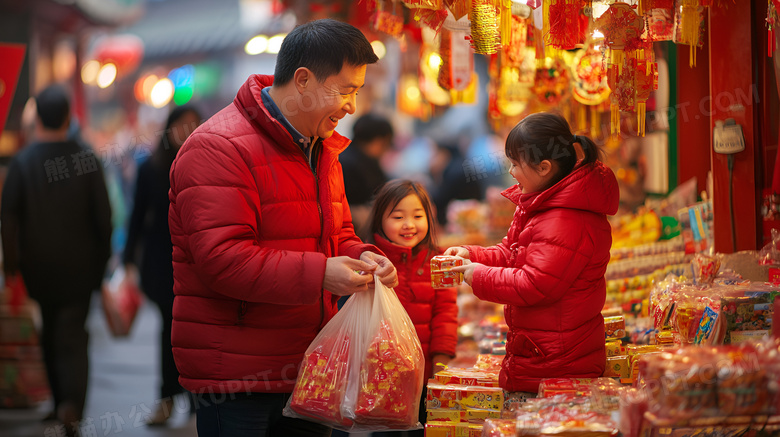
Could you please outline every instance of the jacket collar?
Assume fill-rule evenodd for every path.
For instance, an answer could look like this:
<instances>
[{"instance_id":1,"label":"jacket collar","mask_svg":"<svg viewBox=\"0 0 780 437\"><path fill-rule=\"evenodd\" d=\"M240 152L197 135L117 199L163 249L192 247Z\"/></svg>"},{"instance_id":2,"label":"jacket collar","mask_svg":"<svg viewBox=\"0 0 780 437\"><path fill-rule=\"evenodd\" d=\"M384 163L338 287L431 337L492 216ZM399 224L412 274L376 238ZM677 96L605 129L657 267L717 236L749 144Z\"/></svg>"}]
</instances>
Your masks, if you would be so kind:
<instances>
[{"instance_id":1,"label":"jacket collar","mask_svg":"<svg viewBox=\"0 0 780 437\"><path fill-rule=\"evenodd\" d=\"M250 76L244 84L240 87L234 100L234 104L248 121L267 133L278 142L281 146L290 151L300 150L300 146L296 142L288 130L277 120L271 114L263 103L262 90L273 85L273 75L259 75L255 74ZM323 156L330 155L337 155L348 147L350 140L335 132L331 137L322 141L323 147Z\"/></svg>"},{"instance_id":2,"label":"jacket collar","mask_svg":"<svg viewBox=\"0 0 780 437\"><path fill-rule=\"evenodd\" d=\"M403 254L406 254L407 260L411 260L412 254L412 248L405 247L394 243L377 233L374 233L374 238L375 244L392 262L401 261Z\"/></svg>"},{"instance_id":3,"label":"jacket collar","mask_svg":"<svg viewBox=\"0 0 780 437\"><path fill-rule=\"evenodd\" d=\"M598 161L590 164L579 165L567 176L553 186L544 191L532 193L522 193L519 185L515 185L502 192L504 196L517 205L522 207L525 212L530 213L558 207L581 210L602 214L613 215L617 213L619 198L619 192L616 178L613 172L602 163Z\"/></svg>"}]
</instances>

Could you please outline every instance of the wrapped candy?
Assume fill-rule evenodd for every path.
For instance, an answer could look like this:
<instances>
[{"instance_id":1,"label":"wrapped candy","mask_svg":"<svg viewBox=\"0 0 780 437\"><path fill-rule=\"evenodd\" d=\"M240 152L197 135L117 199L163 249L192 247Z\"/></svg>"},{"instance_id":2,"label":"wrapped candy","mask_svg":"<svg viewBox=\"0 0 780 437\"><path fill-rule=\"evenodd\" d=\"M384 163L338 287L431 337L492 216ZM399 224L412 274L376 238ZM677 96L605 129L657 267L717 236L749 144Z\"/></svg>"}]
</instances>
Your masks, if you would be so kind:
<instances>
[{"instance_id":1,"label":"wrapped candy","mask_svg":"<svg viewBox=\"0 0 780 437\"><path fill-rule=\"evenodd\" d=\"M341 415L341 402L346 386L346 380L349 370L348 366L349 338L345 337L341 343L340 347L336 347L337 338L333 338L319 345L312 351L305 355L299 374L299 378L291 397L291 408L298 413L312 418L336 423L345 426L350 426L353 421Z\"/></svg>"},{"instance_id":2,"label":"wrapped candy","mask_svg":"<svg viewBox=\"0 0 780 437\"><path fill-rule=\"evenodd\" d=\"M358 394L354 420L364 424L374 423L394 428L409 428L417 421L423 367L419 366L415 356L410 356L398 347L392 327L383 319L378 333L368 348L367 355L360 370L361 389Z\"/></svg>"}]
</instances>

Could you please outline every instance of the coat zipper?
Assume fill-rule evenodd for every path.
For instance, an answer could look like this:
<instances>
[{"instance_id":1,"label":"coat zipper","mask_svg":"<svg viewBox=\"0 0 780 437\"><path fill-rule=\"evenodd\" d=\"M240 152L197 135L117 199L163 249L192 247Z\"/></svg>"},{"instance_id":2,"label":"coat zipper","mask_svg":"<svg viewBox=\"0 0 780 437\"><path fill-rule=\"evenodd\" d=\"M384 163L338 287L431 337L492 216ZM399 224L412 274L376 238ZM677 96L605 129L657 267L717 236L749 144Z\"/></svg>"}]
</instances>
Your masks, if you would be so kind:
<instances>
[{"instance_id":1,"label":"coat zipper","mask_svg":"<svg viewBox=\"0 0 780 437\"><path fill-rule=\"evenodd\" d=\"M312 164L307 158L307 163L311 169L314 177L316 200L320 222L321 234L318 244L320 251L324 253L322 244L324 233L324 218L320 198L320 193L317 170L319 162ZM320 321L318 326L321 326L325 317L324 292L324 288L321 288L320 309ZM317 142L311 145L311 155L316 156L318 161L320 160L321 156L317 156L315 148L317 143Z\"/></svg>"}]
</instances>

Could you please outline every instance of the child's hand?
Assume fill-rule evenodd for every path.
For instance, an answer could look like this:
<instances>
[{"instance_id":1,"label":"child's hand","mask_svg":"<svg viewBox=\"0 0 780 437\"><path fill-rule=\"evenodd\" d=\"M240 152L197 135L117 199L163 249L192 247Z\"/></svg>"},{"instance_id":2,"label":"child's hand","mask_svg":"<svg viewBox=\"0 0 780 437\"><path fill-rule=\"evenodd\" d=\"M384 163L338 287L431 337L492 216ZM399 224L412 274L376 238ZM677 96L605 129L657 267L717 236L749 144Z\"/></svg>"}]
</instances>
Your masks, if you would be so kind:
<instances>
[{"instance_id":1,"label":"child's hand","mask_svg":"<svg viewBox=\"0 0 780 437\"><path fill-rule=\"evenodd\" d=\"M463 266L457 266L452 268L451 271L462 272L464 276L464 281L470 286L472 285L473 275L474 271L477 266L483 266L483 264L477 263L473 263L467 260L466 259Z\"/></svg>"},{"instance_id":2,"label":"child's hand","mask_svg":"<svg viewBox=\"0 0 780 437\"><path fill-rule=\"evenodd\" d=\"M465 247L459 246L455 246L447 249L442 255L449 256L456 256L461 257L465 259L469 259L469 251Z\"/></svg>"},{"instance_id":3,"label":"child's hand","mask_svg":"<svg viewBox=\"0 0 780 437\"><path fill-rule=\"evenodd\" d=\"M451 360L450 356L442 354L435 354L432 361L433 365L433 370L434 376L438 372L445 369L447 363Z\"/></svg>"}]
</instances>

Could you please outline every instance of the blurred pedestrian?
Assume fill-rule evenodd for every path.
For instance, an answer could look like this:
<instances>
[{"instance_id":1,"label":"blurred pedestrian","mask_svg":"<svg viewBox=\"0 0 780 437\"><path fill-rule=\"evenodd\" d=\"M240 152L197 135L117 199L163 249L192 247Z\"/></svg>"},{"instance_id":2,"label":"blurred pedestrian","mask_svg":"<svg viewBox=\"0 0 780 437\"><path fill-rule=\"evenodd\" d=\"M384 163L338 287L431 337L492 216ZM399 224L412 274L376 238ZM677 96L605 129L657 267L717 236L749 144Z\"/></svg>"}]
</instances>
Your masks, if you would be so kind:
<instances>
[{"instance_id":1,"label":"blurred pedestrian","mask_svg":"<svg viewBox=\"0 0 780 437\"><path fill-rule=\"evenodd\" d=\"M358 118L353 125L353 136L351 145L339 156L343 172L346 197L349 203L353 221L357 235L363 238L368 236L367 227L371 200L377 189L385 183L388 179L380 164L380 160L384 153L392 147L393 135L393 127L388 119L377 114L369 113Z\"/></svg>"},{"instance_id":2,"label":"blurred pedestrian","mask_svg":"<svg viewBox=\"0 0 780 437\"><path fill-rule=\"evenodd\" d=\"M277 57L274 76L251 75L238 91L234 101L200 126L186 141L172 165L169 220L173 246L174 292L172 343L182 385L195 393L198 435L202 436L330 436L330 427L281 414L294 388L298 368L310 343L335 313L337 297L365 291L373 285L374 274L389 287L397 285L396 270L375 246L365 244L355 235L337 156L348 146L349 141L334 131L341 119L356 110L356 94L365 82L366 65L378 61L368 40L358 29L346 23L323 18L298 26L285 37Z\"/></svg>"},{"instance_id":3,"label":"blurred pedestrian","mask_svg":"<svg viewBox=\"0 0 780 437\"><path fill-rule=\"evenodd\" d=\"M2 195L0 214L5 273L7 278L20 274L31 296L40 306L42 321L42 336L41 341L46 369L54 402L53 415L64 423L68 435L74 435L83 414L88 382L88 335L85 325L92 292L100 288L106 264L110 256L111 214L101 163L90 149L67 137L70 120L70 102L66 91L58 86L48 86L36 98L36 120L34 142L18 153L11 162Z\"/></svg>"},{"instance_id":4,"label":"blurred pedestrian","mask_svg":"<svg viewBox=\"0 0 780 437\"><path fill-rule=\"evenodd\" d=\"M430 170L434 186L431 192L432 201L436 207L436 217L439 224L444 227L448 221L447 212L449 205L453 200L472 199L482 199L482 190L480 181L473 175L466 173L465 167L469 165L458 144L453 142L442 142L437 145L436 151L430 165Z\"/></svg>"},{"instance_id":5,"label":"blurred pedestrian","mask_svg":"<svg viewBox=\"0 0 780 437\"><path fill-rule=\"evenodd\" d=\"M168 223L168 211L170 203L168 196L170 186L169 171L178 151L191 132L200 124L201 116L194 107L186 105L177 107L170 112L163 132L158 143L151 156L139 166L136 180L133 206L128 226L127 240L123 256L127 277L132 281L137 281L140 274L140 287L160 311L162 318L162 328L160 342L161 375L160 402L157 409L147 421L148 425L155 426L164 425L171 415L174 396L185 391L178 382L179 375L173 356L171 341L171 330L174 295L173 290L172 244Z\"/></svg>"}]
</instances>

